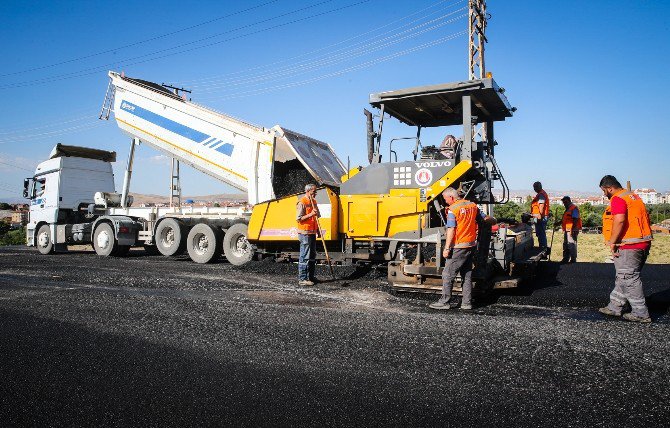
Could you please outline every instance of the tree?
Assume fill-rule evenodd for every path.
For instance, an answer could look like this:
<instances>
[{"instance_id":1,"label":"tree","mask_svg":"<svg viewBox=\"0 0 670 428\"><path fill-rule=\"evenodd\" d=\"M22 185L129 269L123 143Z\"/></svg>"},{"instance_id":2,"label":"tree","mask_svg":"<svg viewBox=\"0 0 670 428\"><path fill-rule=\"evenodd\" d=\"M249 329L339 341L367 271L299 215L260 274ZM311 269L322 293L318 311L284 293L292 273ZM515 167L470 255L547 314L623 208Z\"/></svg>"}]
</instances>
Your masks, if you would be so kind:
<instances>
[{"instance_id":1,"label":"tree","mask_svg":"<svg viewBox=\"0 0 670 428\"><path fill-rule=\"evenodd\" d=\"M510 201L504 204L498 204L494 206L493 216L499 219L511 219L520 220L522 209L520 206L515 203Z\"/></svg>"}]
</instances>

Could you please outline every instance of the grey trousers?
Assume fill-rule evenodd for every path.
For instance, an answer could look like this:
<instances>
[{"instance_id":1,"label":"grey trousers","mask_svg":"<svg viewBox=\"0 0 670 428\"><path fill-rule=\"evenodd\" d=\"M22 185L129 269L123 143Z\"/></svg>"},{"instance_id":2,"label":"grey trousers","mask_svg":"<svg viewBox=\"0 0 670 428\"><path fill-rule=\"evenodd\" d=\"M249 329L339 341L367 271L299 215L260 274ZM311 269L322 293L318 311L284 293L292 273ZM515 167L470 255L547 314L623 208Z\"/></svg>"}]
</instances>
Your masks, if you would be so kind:
<instances>
[{"instance_id":1,"label":"grey trousers","mask_svg":"<svg viewBox=\"0 0 670 428\"><path fill-rule=\"evenodd\" d=\"M632 314L641 317L649 317L649 313L645 300L642 283L640 277L641 271L646 261L648 254L648 250L630 249L619 251L619 256L613 258L616 271L615 286L610 295L610 301L607 307L614 312L620 314L626 302L630 304Z\"/></svg>"},{"instance_id":2,"label":"grey trousers","mask_svg":"<svg viewBox=\"0 0 670 428\"><path fill-rule=\"evenodd\" d=\"M577 257L577 237L573 237L570 231L564 231L563 254L563 260L576 261Z\"/></svg>"},{"instance_id":3,"label":"grey trousers","mask_svg":"<svg viewBox=\"0 0 670 428\"><path fill-rule=\"evenodd\" d=\"M476 247L468 248L454 248L452 254L451 258L445 260L445 264L442 276L443 281L442 296L439 301L443 303L449 301L452 295L453 281L460 272L463 281L462 288L462 304L471 304L472 300L472 283L473 255Z\"/></svg>"}]
</instances>

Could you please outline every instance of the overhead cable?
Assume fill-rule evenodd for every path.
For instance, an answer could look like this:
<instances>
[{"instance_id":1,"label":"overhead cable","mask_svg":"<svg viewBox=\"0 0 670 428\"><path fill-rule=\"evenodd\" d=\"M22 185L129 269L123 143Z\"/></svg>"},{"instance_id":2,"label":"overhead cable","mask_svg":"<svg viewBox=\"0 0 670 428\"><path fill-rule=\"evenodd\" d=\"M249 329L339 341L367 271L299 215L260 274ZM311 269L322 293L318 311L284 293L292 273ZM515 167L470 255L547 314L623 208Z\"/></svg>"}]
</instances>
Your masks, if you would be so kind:
<instances>
[{"instance_id":1,"label":"overhead cable","mask_svg":"<svg viewBox=\"0 0 670 428\"><path fill-rule=\"evenodd\" d=\"M0 89L7 89L38 85L80 77L91 75L102 71L106 71L109 67L118 66L129 66L136 65L216 45L222 43L246 37L300 22L346 9L371 1L372 0L363 0L333 9L290 21L247 33L210 43L156 56L155 55L159 54L191 45L229 33L260 24L323 4L334 0L326 0L314 5L308 6L251 24L239 27L235 29L182 44L169 48L163 49L150 53L106 64L69 73L52 76L52 77L0 85Z\"/></svg>"},{"instance_id":2,"label":"overhead cable","mask_svg":"<svg viewBox=\"0 0 670 428\"><path fill-rule=\"evenodd\" d=\"M1 74L0 77L8 76L46 69L87 59L105 54L114 52L161 39L177 34L237 15L266 6L270 4L278 2L280 0L271 0L260 4L235 12L180 29L139 41L93 53L55 63L14 72Z\"/></svg>"}]
</instances>

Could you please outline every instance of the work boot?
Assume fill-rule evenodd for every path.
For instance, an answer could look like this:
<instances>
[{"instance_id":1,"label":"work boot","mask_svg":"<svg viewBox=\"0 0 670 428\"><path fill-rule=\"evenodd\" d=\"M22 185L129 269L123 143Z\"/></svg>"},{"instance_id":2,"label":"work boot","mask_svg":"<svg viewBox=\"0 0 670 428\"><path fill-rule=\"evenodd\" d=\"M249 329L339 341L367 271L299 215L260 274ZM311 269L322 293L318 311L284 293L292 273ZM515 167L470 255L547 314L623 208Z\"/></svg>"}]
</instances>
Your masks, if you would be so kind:
<instances>
[{"instance_id":1,"label":"work boot","mask_svg":"<svg viewBox=\"0 0 670 428\"><path fill-rule=\"evenodd\" d=\"M560 262L560 264L565 264L569 263L569 259L562 259Z\"/></svg>"},{"instance_id":2,"label":"work boot","mask_svg":"<svg viewBox=\"0 0 670 428\"><path fill-rule=\"evenodd\" d=\"M298 286L313 286L314 284L315 283L309 280L300 280L298 284L300 285Z\"/></svg>"},{"instance_id":3,"label":"work boot","mask_svg":"<svg viewBox=\"0 0 670 428\"><path fill-rule=\"evenodd\" d=\"M601 307L603 308L599 308L598 311L603 314L609 316L620 317L623 315L620 313L615 312L607 307Z\"/></svg>"},{"instance_id":4,"label":"work boot","mask_svg":"<svg viewBox=\"0 0 670 428\"><path fill-rule=\"evenodd\" d=\"M473 307L471 303L461 303L460 308L462 310L472 310L473 308Z\"/></svg>"},{"instance_id":5,"label":"work boot","mask_svg":"<svg viewBox=\"0 0 670 428\"><path fill-rule=\"evenodd\" d=\"M433 303L429 305L428 304L429 308L439 310L447 310L451 309L451 305L448 301L444 301L440 300L438 301Z\"/></svg>"},{"instance_id":6,"label":"work boot","mask_svg":"<svg viewBox=\"0 0 670 428\"><path fill-rule=\"evenodd\" d=\"M652 321L650 317L642 317L635 315L631 313L625 313L622 317L628 321L644 323L649 323Z\"/></svg>"},{"instance_id":7,"label":"work boot","mask_svg":"<svg viewBox=\"0 0 670 428\"><path fill-rule=\"evenodd\" d=\"M309 281L310 281L314 284L316 284L320 282L321 282L318 278L312 277L314 278L310 278Z\"/></svg>"}]
</instances>

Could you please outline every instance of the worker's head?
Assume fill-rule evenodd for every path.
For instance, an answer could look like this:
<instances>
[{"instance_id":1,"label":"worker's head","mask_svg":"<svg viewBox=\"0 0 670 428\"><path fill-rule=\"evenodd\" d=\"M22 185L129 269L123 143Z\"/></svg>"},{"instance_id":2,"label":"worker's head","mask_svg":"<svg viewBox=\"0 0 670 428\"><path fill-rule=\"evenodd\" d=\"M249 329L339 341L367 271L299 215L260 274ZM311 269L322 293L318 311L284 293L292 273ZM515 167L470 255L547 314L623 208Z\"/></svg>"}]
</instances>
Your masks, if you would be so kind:
<instances>
[{"instance_id":1,"label":"worker's head","mask_svg":"<svg viewBox=\"0 0 670 428\"><path fill-rule=\"evenodd\" d=\"M564 205L566 209L572 204L571 199L570 197L566 195L561 200Z\"/></svg>"},{"instance_id":2,"label":"worker's head","mask_svg":"<svg viewBox=\"0 0 670 428\"><path fill-rule=\"evenodd\" d=\"M622 189L622 187L620 183L614 176L610 175L606 175L600 180L599 186L603 192L606 197L611 198L613 194Z\"/></svg>"},{"instance_id":3,"label":"worker's head","mask_svg":"<svg viewBox=\"0 0 670 428\"><path fill-rule=\"evenodd\" d=\"M442 193L442 195L445 201L448 205L452 205L455 201L459 199L459 195L457 190L452 187L447 187Z\"/></svg>"},{"instance_id":4,"label":"worker's head","mask_svg":"<svg viewBox=\"0 0 670 428\"><path fill-rule=\"evenodd\" d=\"M310 183L305 186L305 192L308 197L313 197L315 196L317 192L317 188L316 184Z\"/></svg>"},{"instance_id":5,"label":"worker's head","mask_svg":"<svg viewBox=\"0 0 670 428\"><path fill-rule=\"evenodd\" d=\"M540 192L543 188L541 182L537 181L533 183L533 188L535 192Z\"/></svg>"}]
</instances>

